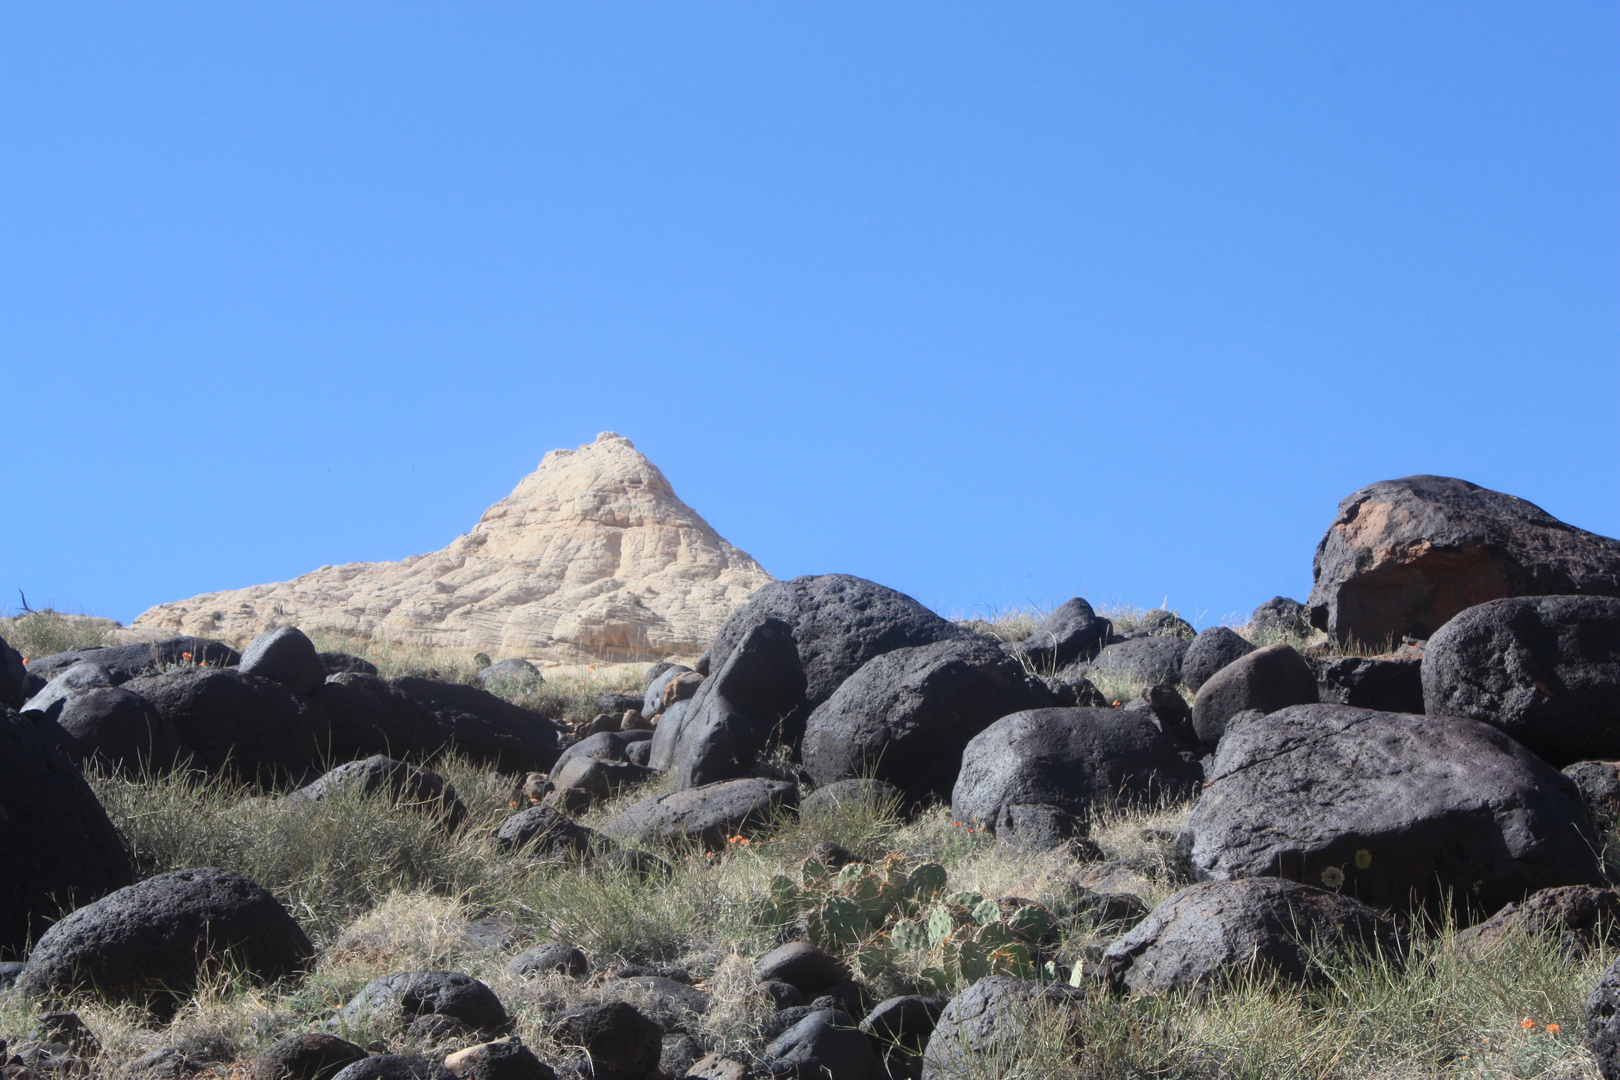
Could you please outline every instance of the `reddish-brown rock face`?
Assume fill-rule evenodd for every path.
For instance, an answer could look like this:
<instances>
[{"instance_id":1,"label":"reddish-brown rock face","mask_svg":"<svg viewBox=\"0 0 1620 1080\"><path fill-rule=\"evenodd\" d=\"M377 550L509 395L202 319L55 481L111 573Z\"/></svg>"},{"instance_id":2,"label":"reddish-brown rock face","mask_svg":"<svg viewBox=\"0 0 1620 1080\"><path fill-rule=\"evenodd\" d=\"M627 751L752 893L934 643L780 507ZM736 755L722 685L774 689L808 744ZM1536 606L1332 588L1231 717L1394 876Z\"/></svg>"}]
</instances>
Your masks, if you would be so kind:
<instances>
[{"instance_id":1,"label":"reddish-brown rock face","mask_svg":"<svg viewBox=\"0 0 1620 1080\"><path fill-rule=\"evenodd\" d=\"M1422 475L1372 484L1343 499L1334 522L1318 546L1313 569L1314 586L1308 602L1313 624L1342 640L1382 646L1406 635L1425 638L1463 609L1494 599L1525 595L1582 594L1620 596L1620 542L1565 524L1527 501L1453 478Z\"/></svg>"}]
</instances>

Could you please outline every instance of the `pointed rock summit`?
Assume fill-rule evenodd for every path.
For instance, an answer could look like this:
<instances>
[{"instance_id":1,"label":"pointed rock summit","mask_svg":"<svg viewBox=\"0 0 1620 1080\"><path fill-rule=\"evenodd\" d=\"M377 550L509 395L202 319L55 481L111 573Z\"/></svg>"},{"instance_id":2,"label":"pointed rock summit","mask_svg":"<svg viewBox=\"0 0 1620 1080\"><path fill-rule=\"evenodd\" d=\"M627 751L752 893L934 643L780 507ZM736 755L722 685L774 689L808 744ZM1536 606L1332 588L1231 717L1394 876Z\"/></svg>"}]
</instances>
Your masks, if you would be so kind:
<instances>
[{"instance_id":1,"label":"pointed rock summit","mask_svg":"<svg viewBox=\"0 0 1620 1080\"><path fill-rule=\"evenodd\" d=\"M507 497L489 508L474 529L440 551L392 562L326 566L290 581L210 594L153 607L137 618L132 626L242 641L276 625L335 631L357 637L483 651L495 656L564 663L585 660L639 661L702 653L728 616L771 577L753 558L730 544L675 495L667 479L627 438L605 431L592 443L574 450L553 450Z\"/></svg>"}]
</instances>

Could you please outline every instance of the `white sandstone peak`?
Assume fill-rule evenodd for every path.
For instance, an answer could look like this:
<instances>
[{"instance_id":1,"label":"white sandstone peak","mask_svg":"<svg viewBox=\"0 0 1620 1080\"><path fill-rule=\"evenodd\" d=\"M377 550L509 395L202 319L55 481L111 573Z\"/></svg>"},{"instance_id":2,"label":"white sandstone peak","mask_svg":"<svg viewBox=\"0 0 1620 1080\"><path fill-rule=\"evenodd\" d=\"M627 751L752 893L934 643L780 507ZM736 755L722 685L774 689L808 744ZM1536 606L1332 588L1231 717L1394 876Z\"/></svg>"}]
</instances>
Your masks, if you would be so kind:
<instances>
[{"instance_id":1,"label":"white sandstone peak","mask_svg":"<svg viewBox=\"0 0 1620 1080\"><path fill-rule=\"evenodd\" d=\"M623 436L607 431L583 447L550 451L510 495L488 508L471 531L438 552L391 562L324 567L291 581L205 595L153 607L135 620L133 627L177 631L241 642L277 624L341 632L355 637L429 644L558 664L586 660L648 660L701 653L728 615L771 576L745 553L730 544L676 496L667 478Z\"/></svg>"}]
</instances>

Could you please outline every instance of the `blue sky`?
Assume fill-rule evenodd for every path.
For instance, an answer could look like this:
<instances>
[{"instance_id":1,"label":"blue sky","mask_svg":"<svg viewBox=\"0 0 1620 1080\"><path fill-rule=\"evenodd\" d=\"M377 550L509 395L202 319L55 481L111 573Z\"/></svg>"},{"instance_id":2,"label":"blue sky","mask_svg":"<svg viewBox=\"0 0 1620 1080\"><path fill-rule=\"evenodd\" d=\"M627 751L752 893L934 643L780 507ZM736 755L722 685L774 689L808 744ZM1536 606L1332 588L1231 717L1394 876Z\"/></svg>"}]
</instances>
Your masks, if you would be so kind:
<instances>
[{"instance_id":1,"label":"blue sky","mask_svg":"<svg viewBox=\"0 0 1620 1080\"><path fill-rule=\"evenodd\" d=\"M554 449L612 430L631 437L714 527L779 577L838 570L878 579L950 614L1067 599L1175 607L1204 626L1310 585L1311 555L1340 498L1368 482L1426 471L1519 494L1584 529L1620 536L1620 8L1612 4L322 4L5 4L0 16L0 374L14 493L0 516L0 598L130 619L152 603L294 576L322 564L397 558L442 547Z\"/></svg>"}]
</instances>

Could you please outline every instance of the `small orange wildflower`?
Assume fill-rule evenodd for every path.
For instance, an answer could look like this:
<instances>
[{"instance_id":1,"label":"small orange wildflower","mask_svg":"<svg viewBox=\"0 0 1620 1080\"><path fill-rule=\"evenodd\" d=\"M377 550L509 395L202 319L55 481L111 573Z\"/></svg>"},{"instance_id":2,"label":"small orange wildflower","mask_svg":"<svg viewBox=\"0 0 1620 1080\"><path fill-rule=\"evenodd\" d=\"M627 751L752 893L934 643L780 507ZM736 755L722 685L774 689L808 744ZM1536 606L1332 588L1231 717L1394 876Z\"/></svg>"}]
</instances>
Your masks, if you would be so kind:
<instances>
[{"instance_id":1,"label":"small orange wildflower","mask_svg":"<svg viewBox=\"0 0 1620 1080\"><path fill-rule=\"evenodd\" d=\"M1522 1029L1528 1030L1536 1026L1535 1021L1527 1017L1526 1019L1522 1020L1520 1025Z\"/></svg>"},{"instance_id":2,"label":"small orange wildflower","mask_svg":"<svg viewBox=\"0 0 1620 1080\"><path fill-rule=\"evenodd\" d=\"M1561 1031L1561 1027L1557 1022L1546 1024L1545 1031L1550 1034L1556 1034Z\"/></svg>"},{"instance_id":3,"label":"small orange wildflower","mask_svg":"<svg viewBox=\"0 0 1620 1080\"><path fill-rule=\"evenodd\" d=\"M190 661L193 657L193 654L190 652L182 652L182 659Z\"/></svg>"}]
</instances>

